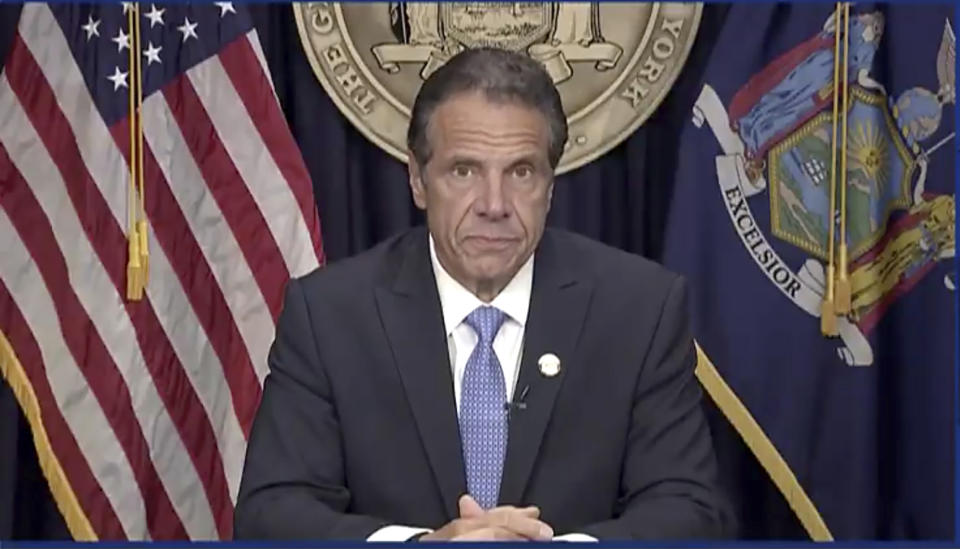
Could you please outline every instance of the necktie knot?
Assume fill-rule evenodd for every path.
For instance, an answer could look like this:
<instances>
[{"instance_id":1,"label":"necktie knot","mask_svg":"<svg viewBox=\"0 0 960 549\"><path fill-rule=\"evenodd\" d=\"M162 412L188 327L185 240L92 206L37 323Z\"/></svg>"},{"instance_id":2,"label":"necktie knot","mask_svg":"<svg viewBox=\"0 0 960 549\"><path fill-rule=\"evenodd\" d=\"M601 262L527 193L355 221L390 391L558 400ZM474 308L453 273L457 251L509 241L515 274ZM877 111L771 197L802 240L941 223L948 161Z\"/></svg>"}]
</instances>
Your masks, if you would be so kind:
<instances>
[{"instance_id":1,"label":"necktie knot","mask_svg":"<svg viewBox=\"0 0 960 549\"><path fill-rule=\"evenodd\" d=\"M476 308L466 317L465 321L477 334L482 345L491 345L497 333L505 320L505 313L494 307L485 305Z\"/></svg>"}]
</instances>

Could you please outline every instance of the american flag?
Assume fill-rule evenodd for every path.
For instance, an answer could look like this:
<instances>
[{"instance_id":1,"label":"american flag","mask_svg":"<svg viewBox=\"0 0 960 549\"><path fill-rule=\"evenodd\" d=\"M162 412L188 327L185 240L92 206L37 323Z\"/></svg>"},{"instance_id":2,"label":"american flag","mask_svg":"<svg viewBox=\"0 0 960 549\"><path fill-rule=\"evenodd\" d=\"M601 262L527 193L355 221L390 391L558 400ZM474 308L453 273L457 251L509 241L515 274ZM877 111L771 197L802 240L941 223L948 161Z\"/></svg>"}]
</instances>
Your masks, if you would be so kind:
<instances>
[{"instance_id":1,"label":"american flag","mask_svg":"<svg viewBox=\"0 0 960 549\"><path fill-rule=\"evenodd\" d=\"M42 467L72 535L78 539L229 539L248 433L257 406L286 280L317 268L323 261L319 223L308 174L283 117L250 16L240 5L222 2L208 5L139 4L143 104L144 202L149 231L149 281L142 301L126 300L126 275L131 143L128 93L136 75L128 63L134 30L127 23L132 4L68 5L26 3L0 78L0 364L30 423Z\"/></svg>"}]
</instances>

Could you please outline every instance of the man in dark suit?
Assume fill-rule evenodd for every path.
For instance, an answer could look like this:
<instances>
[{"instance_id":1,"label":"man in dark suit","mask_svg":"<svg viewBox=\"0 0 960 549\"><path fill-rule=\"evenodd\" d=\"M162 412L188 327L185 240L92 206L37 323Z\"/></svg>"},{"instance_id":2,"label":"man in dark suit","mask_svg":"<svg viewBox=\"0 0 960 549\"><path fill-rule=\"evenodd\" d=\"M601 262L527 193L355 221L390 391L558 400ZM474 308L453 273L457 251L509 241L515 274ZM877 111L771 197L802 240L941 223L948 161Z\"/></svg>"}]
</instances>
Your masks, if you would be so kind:
<instances>
[{"instance_id":1,"label":"man in dark suit","mask_svg":"<svg viewBox=\"0 0 960 549\"><path fill-rule=\"evenodd\" d=\"M415 203L427 212L428 227L409 230L362 254L290 282L269 363L271 368L250 439L235 520L235 535L242 538L319 538L380 540L437 539L631 539L708 538L730 534L726 508L717 489L717 468L694 369L696 354L688 327L683 281L647 260L559 230L545 230L556 168L568 134L558 92L541 66L523 55L484 48L461 53L429 77L417 97L409 130L410 184Z\"/></svg>"}]
</instances>

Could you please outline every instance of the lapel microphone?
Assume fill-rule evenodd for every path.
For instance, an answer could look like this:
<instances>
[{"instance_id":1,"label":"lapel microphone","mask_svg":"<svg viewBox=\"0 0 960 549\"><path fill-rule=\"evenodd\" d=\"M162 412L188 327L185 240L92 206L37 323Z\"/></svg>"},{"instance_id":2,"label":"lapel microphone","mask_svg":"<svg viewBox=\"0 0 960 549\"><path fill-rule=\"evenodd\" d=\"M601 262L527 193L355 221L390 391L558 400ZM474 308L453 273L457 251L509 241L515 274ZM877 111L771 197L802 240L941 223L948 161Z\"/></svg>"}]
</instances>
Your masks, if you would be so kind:
<instances>
[{"instance_id":1,"label":"lapel microphone","mask_svg":"<svg viewBox=\"0 0 960 549\"><path fill-rule=\"evenodd\" d=\"M516 410L524 410L528 407L525 401L527 395L529 392L530 385L526 385L521 391L518 397L514 398L514 402L504 402L504 408L509 412Z\"/></svg>"}]
</instances>

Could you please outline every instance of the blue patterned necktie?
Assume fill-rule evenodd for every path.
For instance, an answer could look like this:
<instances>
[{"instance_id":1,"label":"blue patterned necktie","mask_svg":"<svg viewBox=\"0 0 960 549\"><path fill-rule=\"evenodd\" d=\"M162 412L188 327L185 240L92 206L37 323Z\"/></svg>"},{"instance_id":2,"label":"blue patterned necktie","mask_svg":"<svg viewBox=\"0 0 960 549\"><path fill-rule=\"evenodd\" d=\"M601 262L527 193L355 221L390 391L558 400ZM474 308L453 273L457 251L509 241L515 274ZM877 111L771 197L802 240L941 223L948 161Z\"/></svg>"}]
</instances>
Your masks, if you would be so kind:
<instances>
[{"instance_id":1,"label":"blue patterned necktie","mask_svg":"<svg viewBox=\"0 0 960 549\"><path fill-rule=\"evenodd\" d=\"M478 335L478 342L467 362L463 376L459 420L468 491L484 509L495 508L498 498L507 441L506 387L502 370L493 348L493 341L505 318L505 313L494 307L482 306L469 313L465 321Z\"/></svg>"}]
</instances>

